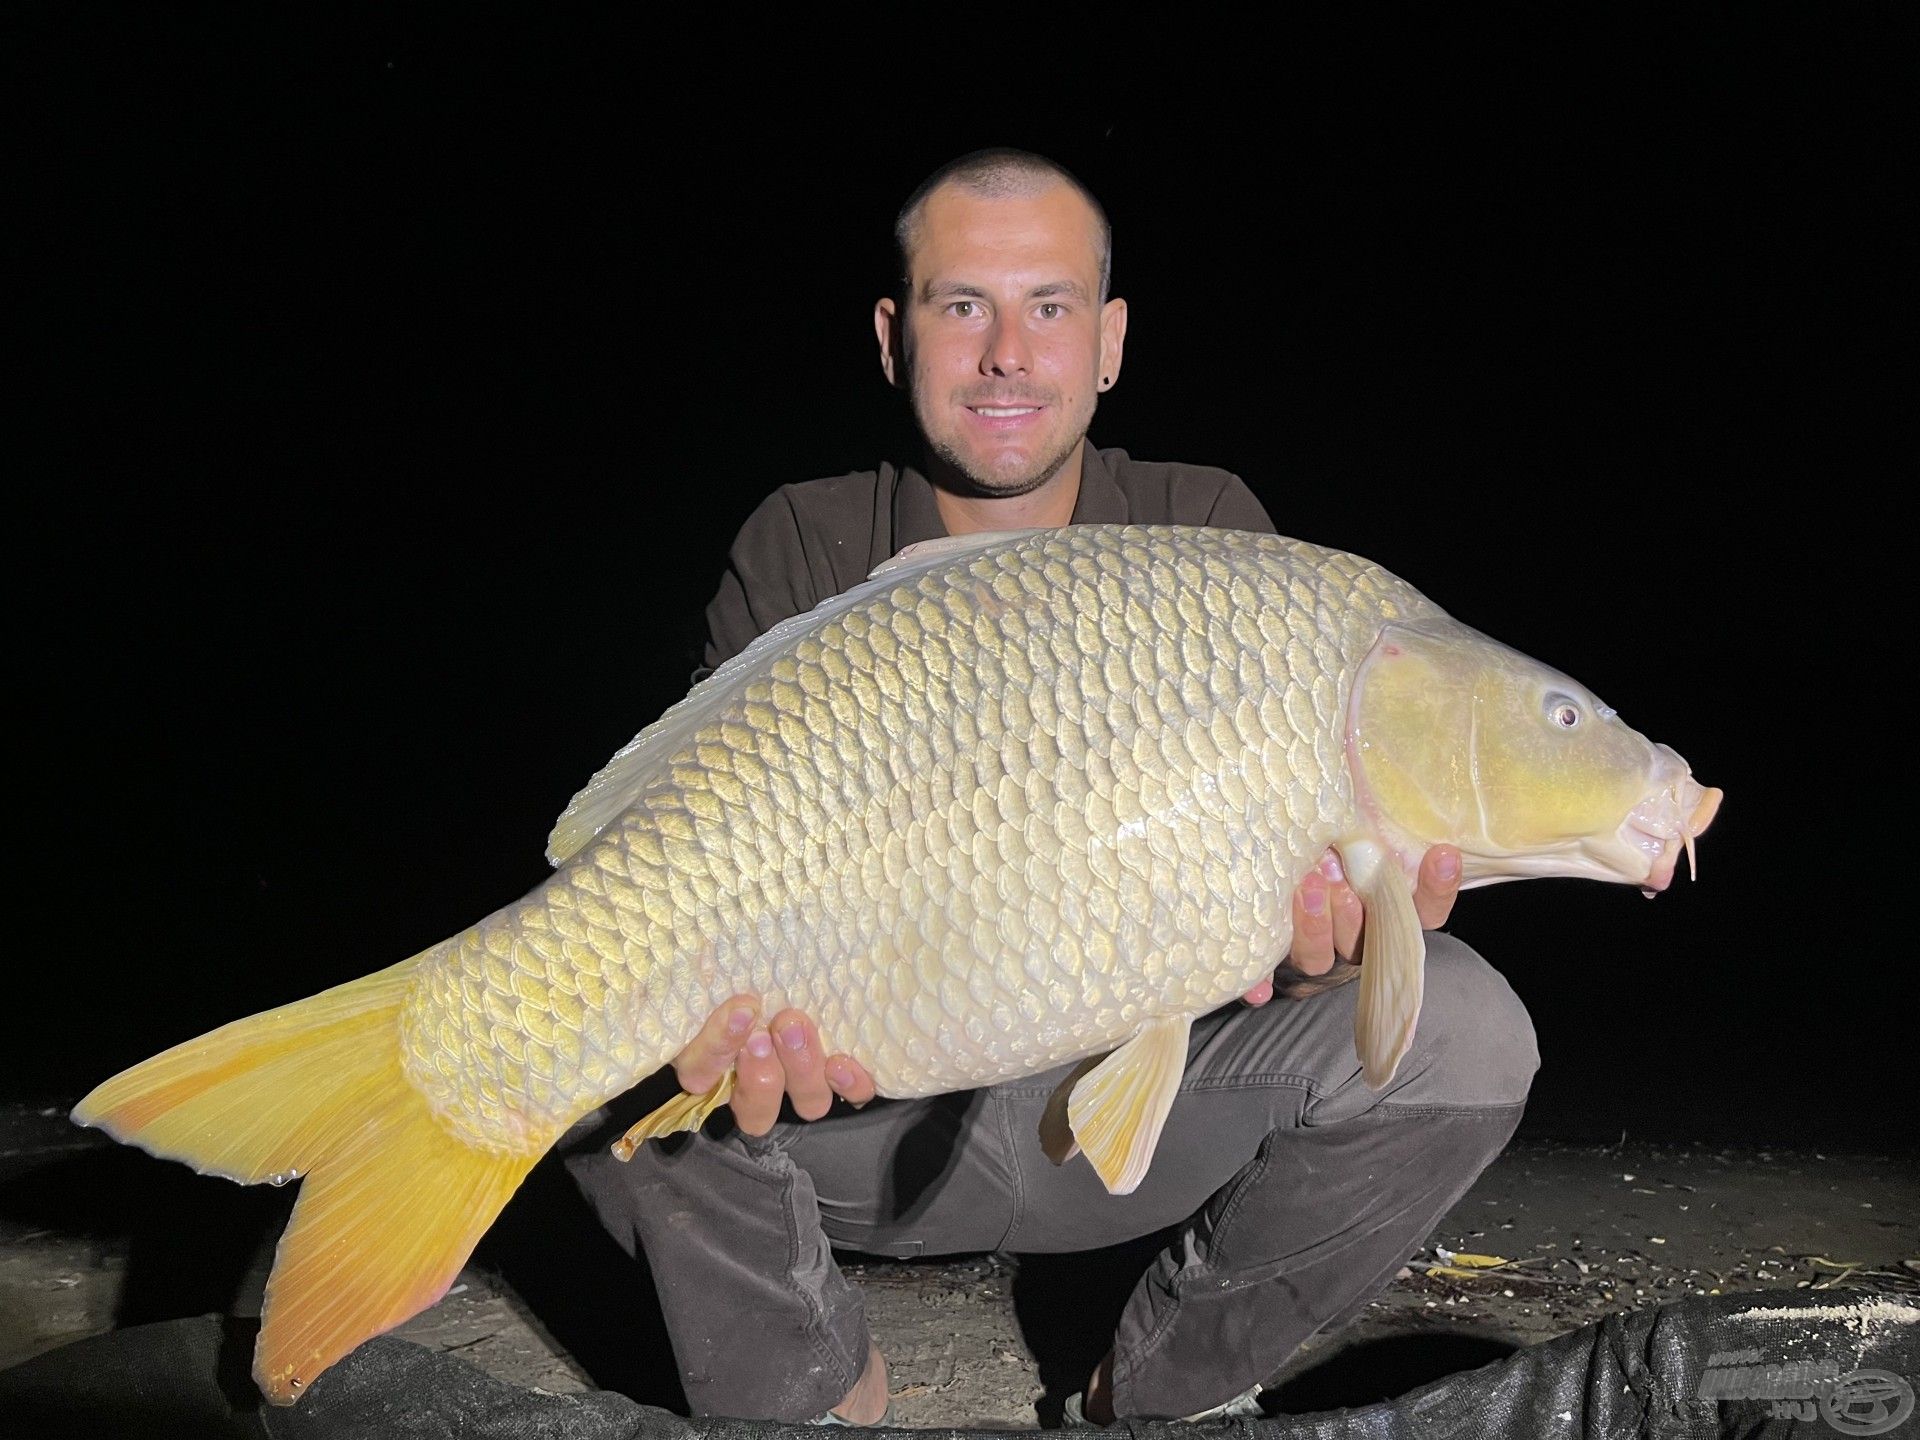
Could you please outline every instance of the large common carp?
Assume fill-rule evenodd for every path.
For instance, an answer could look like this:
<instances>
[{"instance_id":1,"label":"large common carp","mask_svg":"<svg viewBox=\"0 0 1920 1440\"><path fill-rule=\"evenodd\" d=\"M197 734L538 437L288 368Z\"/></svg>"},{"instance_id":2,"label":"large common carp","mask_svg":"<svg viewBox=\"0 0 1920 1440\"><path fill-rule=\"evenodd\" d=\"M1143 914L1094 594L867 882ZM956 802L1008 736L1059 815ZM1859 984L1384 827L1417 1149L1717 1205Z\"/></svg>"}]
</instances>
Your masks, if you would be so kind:
<instances>
[{"instance_id":1,"label":"large common carp","mask_svg":"<svg viewBox=\"0 0 1920 1440\"><path fill-rule=\"evenodd\" d=\"M268 1287L254 1374L269 1398L285 1404L337 1357L437 1300L532 1165L574 1120L670 1061L723 999L746 988L813 1014L824 1046L856 1055L888 1096L923 1095L1009 1079L1111 1051L1070 1081L1061 1158L1076 1141L1111 1190L1130 1190L1144 1173L1182 1073L1190 1021L1265 977L1290 946L1290 892L1330 844L1338 849L1369 916L1355 1042L1368 1084L1384 1085L1412 1040L1425 956L1408 875L1432 842L1461 846L1466 885L1531 875L1583 875L1661 889L1719 802L1672 750L1648 743L1579 684L1457 623L1412 588L1364 559L1292 540L1222 530L1085 526L938 542L887 564L865 585L776 627L645 730L575 797L550 837L556 875L520 901L399 965L186 1042L104 1083L73 1111L79 1122L241 1183L303 1181ZM726 1097L731 1081L655 1111L622 1144L700 1124Z\"/></svg>"}]
</instances>

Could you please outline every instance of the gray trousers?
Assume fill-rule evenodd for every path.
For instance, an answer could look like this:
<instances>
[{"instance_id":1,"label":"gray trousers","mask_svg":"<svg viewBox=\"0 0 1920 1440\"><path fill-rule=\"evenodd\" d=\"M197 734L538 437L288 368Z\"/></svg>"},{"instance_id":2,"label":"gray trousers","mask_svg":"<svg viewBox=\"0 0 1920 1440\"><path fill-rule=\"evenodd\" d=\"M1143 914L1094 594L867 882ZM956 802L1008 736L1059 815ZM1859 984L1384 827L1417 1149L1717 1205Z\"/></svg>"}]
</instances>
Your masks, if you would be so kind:
<instances>
[{"instance_id":1,"label":"gray trousers","mask_svg":"<svg viewBox=\"0 0 1920 1440\"><path fill-rule=\"evenodd\" d=\"M1234 1004L1195 1022L1186 1073L1148 1174L1133 1195L1110 1196L1082 1156L1056 1168L1041 1152L1036 1129L1047 1099L1068 1068L991 1088L923 1100L882 1102L810 1123L782 1121L766 1138L694 1135L645 1145L624 1165L599 1148L570 1158L567 1166L603 1223L629 1254L644 1247L671 1333L685 1391L695 1413L801 1422L839 1403L864 1368L869 1341L860 1295L833 1263L832 1245L892 1257L961 1252L1089 1250L1174 1227L1174 1237L1132 1289L1114 1336L1113 1405L1120 1416L1170 1417L1202 1411L1269 1377L1303 1341L1376 1296L1503 1146L1517 1125L1538 1059L1528 1014L1501 976L1459 941L1430 932L1425 1001L1414 1046L1385 1091L1363 1085L1351 1038L1356 985L1256 1009Z\"/></svg>"}]
</instances>

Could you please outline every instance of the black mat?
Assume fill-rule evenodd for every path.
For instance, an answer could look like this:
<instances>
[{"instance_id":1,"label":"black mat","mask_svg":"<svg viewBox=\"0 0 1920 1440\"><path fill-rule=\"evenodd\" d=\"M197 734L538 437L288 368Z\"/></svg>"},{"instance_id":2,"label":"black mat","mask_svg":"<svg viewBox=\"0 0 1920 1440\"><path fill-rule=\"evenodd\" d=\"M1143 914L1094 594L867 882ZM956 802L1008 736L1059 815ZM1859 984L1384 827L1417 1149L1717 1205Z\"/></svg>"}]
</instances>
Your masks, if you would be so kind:
<instances>
[{"instance_id":1,"label":"black mat","mask_svg":"<svg viewBox=\"0 0 1920 1440\"><path fill-rule=\"evenodd\" d=\"M1465 1440L1509 1436L1624 1440L1628 1437L1819 1437L1920 1434L1914 1410L1920 1363L1920 1314L1906 1298L1830 1290L1816 1300L1796 1292L1693 1298L1610 1318L1472 1371L1447 1377L1388 1402L1351 1410L1228 1422L1203 1433L1259 1440ZM297 1407L264 1407L246 1377L252 1326L212 1316L131 1328L64 1347L0 1373L0 1431L21 1437L198 1436L288 1440L800 1440L820 1430L735 1420L686 1420L607 1391L555 1396L497 1381L457 1358L386 1336L370 1341L322 1376ZM1202 1433L1197 1427L1137 1420L1110 1429L1143 1440ZM889 1440L938 1440L990 1432L876 1429L864 1433Z\"/></svg>"}]
</instances>

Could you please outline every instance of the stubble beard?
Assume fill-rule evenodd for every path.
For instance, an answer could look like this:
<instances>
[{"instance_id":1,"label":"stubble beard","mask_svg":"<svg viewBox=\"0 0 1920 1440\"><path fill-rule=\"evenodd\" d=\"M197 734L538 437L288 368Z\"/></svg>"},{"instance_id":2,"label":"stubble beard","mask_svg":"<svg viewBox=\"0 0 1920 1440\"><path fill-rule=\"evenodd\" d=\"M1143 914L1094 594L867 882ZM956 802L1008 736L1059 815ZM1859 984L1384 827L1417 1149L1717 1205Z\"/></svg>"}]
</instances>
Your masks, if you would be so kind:
<instances>
[{"instance_id":1,"label":"stubble beard","mask_svg":"<svg viewBox=\"0 0 1920 1440\"><path fill-rule=\"evenodd\" d=\"M984 473L975 468L950 443L930 440L930 447L938 458L946 463L964 484L969 494L983 498L1015 498L1027 495L1042 487L1056 476L1075 452L1085 435L1084 431L1065 442L1063 448L1034 471L1011 479Z\"/></svg>"},{"instance_id":2,"label":"stubble beard","mask_svg":"<svg viewBox=\"0 0 1920 1440\"><path fill-rule=\"evenodd\" d=\"M1051 481L1072 457L1086 436L1086 424L1064 440L1057 451L1032 470L1009 479L996 474L983 472L965 457L951 441L935 437L922 417L919 426L932 451L966 487L965 493L981 498L1011 499L1031 494ZM913 398L917 419L920 398L917 392Z\"/></svg>"}]
</instances>

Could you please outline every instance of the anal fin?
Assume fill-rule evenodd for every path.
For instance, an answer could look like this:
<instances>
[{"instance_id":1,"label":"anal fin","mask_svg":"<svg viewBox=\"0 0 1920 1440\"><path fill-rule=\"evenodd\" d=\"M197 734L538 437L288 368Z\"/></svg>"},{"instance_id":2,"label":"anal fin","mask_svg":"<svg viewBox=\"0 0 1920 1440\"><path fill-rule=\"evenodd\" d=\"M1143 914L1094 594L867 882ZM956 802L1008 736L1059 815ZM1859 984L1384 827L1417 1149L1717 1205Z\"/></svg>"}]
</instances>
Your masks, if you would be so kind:
<instances>
[{"instance_id":1,"label":"anal fin","mask_svg":"<svg viewBox=\"0 0 1920 1440\"><path fill-rule=\"evenodd\" d=\"M1192 1016L1182 1015L1151 1020L1131 1039L1100 1061L1074 1084L1066 1106L1071 1132L1111 1194L1130 1194L1144 1178L1184 1073Z\"/></svg>"},{"instance_id":2,"label":"anal fin","mask_svg":"<svg viewBox=\"0 0 1920 1440\"><path fill-rule=\"evenodd\" d=\"M629 1161L640 1143L648 1139L659 1138L679 1132L698 1129L713 1112L730 1099L735 1085L735 1070L729 1069L708 1091L698 1095L681 1092L633 1125L611 1148L614 1157L623 1162Z\"/></svg>"}]
</instances>

